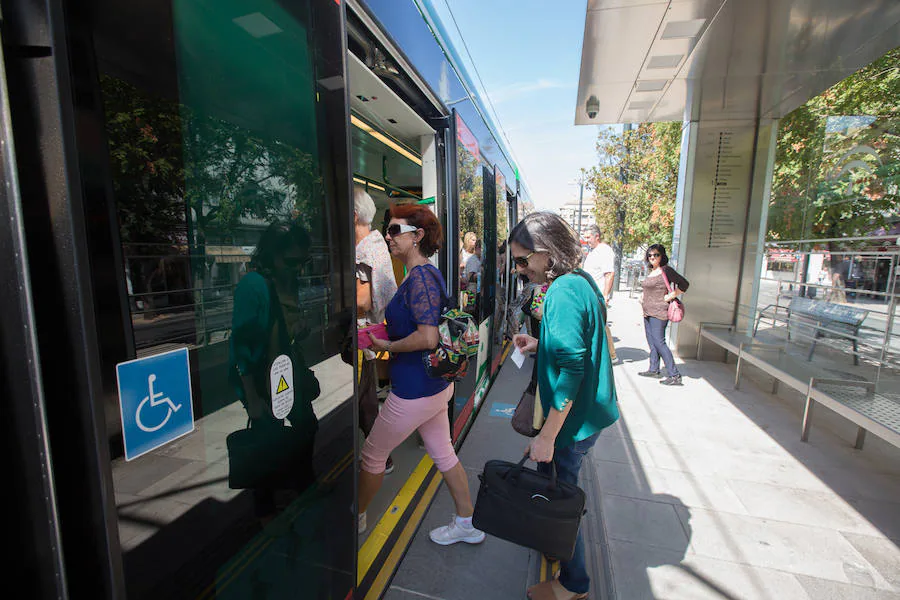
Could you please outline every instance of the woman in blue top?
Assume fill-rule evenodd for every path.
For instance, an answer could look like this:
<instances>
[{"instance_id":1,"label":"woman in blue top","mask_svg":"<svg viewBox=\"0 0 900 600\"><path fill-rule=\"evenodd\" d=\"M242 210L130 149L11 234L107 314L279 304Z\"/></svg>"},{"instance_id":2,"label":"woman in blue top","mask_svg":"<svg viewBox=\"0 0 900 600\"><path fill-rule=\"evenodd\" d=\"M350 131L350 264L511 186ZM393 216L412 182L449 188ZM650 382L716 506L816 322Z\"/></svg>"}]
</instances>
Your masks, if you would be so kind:
<instances>
[{"instance_id":1,"label":"woman in blue top","mask_svg":"<svg viewBox=\"0 0 900 600\"><path fill-rule=\"evenodd\" d=\"M415 430L419 431L427 451L444 477L456 507L456 515L449 525L432 530L429 537L436 543L446 546L457 542L478 543L484 540L484 533L474 528L471 522L473 508L466 474L456 455L451 442L448 403L453 396L454 386L444 380L427 377L422 352L433 350L439 343L438 326L441 318L445 285L441 273L427 260L441 248L443 236L440 224L429 208L417 205L400 205L391 207L391 216L386 238L391 254L404 263L407 275L385 311L389 341L369 336L374 349L391 352L390 371L392 389L362 449L362 466L359 476L359 530L364 532L366 525L366 508L382 484L387 459L391 452Z\"/></svg>"},{"instance_id":2,"label":"woman in blue top","mask_svg":"<svg viewBox=\"0 0 900 600\"><path fill-rule=\"evenodd\" d=\"M510 233L510 250L518 272L537 284L549 283L543 303L539 339L523 334L514 336L514 344L522 351L537 352L538 385L545 421L540 433L532 439L526 451L544 473L550 473L552 461L561 480L577 485L582 460L595 443L601 430L614 423L619 417L611 360L605 334L606 306L591 277L577 268L582 258L581 248L575 233L559 216L551 213L537 212L526 216ZM534 600L569 600L586 598L590 583L585 565L584 544L579 531L573 559L561 562L560 578L538 584L528 589L528 596Z\"/></svg>"}]
</instances>

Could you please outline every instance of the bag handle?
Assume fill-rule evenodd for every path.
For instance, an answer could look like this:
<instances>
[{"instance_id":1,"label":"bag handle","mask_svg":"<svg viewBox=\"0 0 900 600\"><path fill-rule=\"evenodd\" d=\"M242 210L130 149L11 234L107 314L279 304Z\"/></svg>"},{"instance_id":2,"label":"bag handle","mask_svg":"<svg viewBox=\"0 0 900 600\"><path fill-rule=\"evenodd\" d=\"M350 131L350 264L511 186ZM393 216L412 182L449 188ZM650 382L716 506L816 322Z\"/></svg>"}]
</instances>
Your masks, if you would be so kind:
<instances>
[{"instance_id":1,"label":"bag handle","mask_svg":"<svg viewBox=\"0 0 900 600\"><path fill-rule=\"evenodd\" d=\"M506 477L514 483L520 475L524 467L525 462L529 459L529 455L525 454L521 460L509 471ZM551 469L551 479L549 484L547 490L552 492L557 490L557 470L553 461L550 461Z\"/></svg>"},{"instance_id":2,"label":"bag handle","mask_svg":"<svg viewBox=\"0 0 900 600\"><path fill-rule=\"evenodd\" d=\"M664 266L660 268L662 276L665 282L667 291L668 292L670 293L674 291L666 275L665 270L665 266Z\"/></svg>"}]
</instances>

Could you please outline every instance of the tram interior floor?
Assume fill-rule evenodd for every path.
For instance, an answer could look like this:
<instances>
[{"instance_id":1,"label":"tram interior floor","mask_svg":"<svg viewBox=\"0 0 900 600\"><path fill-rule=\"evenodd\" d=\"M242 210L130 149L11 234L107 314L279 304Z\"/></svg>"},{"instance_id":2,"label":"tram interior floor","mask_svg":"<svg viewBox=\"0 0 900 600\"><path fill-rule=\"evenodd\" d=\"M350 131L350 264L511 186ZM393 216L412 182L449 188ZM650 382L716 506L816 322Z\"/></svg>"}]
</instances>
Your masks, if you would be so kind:
<instances>
[{"instance_id":1,"label":"tram interior floor","mask_svg":"<svg viewBox=\"0 0 900 600\"><path fill-rule=\"evenodd\" d=\"M799 441L803 397L783 387L778 395L769 394L770 379L749 373L741 390L733 390L734 364L676 358L685 386L669 388L636 373L646 370L648 354L639 302L618 292L609 313L620 362L614 369L622 419L602 434L580 472L589 510L583 522L592 586L590 598L647 599L900 599L900 450L870 434L864 449L853 449L857 427L827 410L818 411L809 443ZM428 539L428 530L446 523L454 509L443 485L385 595L388 600L498 598L524 598L525 587L536 580L536 558L533 552L489 536L481 546L437 546ZM478 475L486 459L517 459L528 442L511 429L508 413L527 383L528 363L520 370L507 360L488 395L460 453L474 497L478 490Z\"/></svg>"}]
</instances>

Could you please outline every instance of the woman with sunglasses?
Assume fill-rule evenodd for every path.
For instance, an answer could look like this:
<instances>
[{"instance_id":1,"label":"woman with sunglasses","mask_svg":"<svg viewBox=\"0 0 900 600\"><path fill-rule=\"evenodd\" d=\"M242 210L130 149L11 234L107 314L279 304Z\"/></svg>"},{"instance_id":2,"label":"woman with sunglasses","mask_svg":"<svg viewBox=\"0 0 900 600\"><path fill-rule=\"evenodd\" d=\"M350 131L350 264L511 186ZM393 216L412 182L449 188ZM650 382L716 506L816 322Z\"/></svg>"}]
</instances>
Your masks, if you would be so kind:
<instances>
[{"instance_id":1,"label":"woman with sunglasses","mask_svg":"<svg viewBox=\"0 0 900 600\"><path fill-rule=\"evenodd\" d=\"M366 529L366 509L383 482L386 461L391 452L416 430L420 433L426 450L444 477L456 507L456 514L449 525L430 531L430 537L436 544L447 545L462 542L474 544L483 542L485 534L472 526L473 507L466 474L452 446L448 408L455 387L446 380L428 378L423 361L423 351L432 351L439 343L438 327L442 313L445 284L440 272L427 260L439 250L443 241L443 232L435 215L426 207L418 205L398 205L392 207L386 239L391 254L404 264L407 274L386 309L385 314L389 341L369 336L375 350L390 352L391 390L363 447L358 502L360 533Z\"/></svg>"},{"instance_id":2,"label":"woman with sunglasses","mask_svg":"<svg viewBox=\"0 0 900 600\"><path fill-rule=\"evenodd\" d=\"M619 418L612 366L605 334L606 312L602 297L591 276L579 269L582 259L581 247L575 232L559 216L552 213L538 212L527 216L511 231L509 248L518 273L534 284L548 284L542 305L539 340L527 334L514 335L513 342L521 351L537 352L538 389L545 420L539 434L531 440L526 451L542 473L551 473L554 464L559 479L577 485L582 461L595 443L601 431ZM585 563L584 542L579 531L573 558L569 561L561 561L560 577L528 588L528 597L534 600L575 600L587 597L590 582Z\"/></svg>"},{"instance_id":3,"label":"woman with sunglasses","mask_svg":"<svg viewBox=\"0 0 900 600\"><path fill-rule=\"evenodd\" d=\"M275 489L290 489L299 491L310 485L315 478L312 462L314 443L318 422L311 403L320 393L320 386L314 374L307 366L299 342L309 334L299 311L299 278L310 257L311 240L306 230L296 223L275 222L268 227L259 240L249 265L250 269L241 279L234 291L231 335L229 341L230 360L229 383L247 412L252 430L257 430L260 436L271 435L273 430L284 427L284 414L276 415L273 410L270 371L276 358L285 355L291 359L295 392L293 404L286 415L293 435L288 447L278 448L279 454L290 454L290 472L282 473L279 481L273 481L253 489L254 509L263 526L276 516ZM253 456L260 462L276 460L276 456Z\"/></svg>"},{"instance_id":4,"label":"woman with sunglasses","mask_svg":"<svg viewBox=\"0 0 900 600\"><path fill-rule=\"evenodd\" d=\"M665 341L665 334L668 323L668 303L684 293L689 288L689 282L672 268L668 266L668 259L664 246L660 244L652 244L645 253L645 260L651 270L642 283L643 290L642 305L646 336L650 350L650 364L648 370L638 373L645 377L660 378L660 357L664 361L668 376L659 382L664 385L682 385L682 378L674 362L673 356Z\"/></svg>"}]
</instances>

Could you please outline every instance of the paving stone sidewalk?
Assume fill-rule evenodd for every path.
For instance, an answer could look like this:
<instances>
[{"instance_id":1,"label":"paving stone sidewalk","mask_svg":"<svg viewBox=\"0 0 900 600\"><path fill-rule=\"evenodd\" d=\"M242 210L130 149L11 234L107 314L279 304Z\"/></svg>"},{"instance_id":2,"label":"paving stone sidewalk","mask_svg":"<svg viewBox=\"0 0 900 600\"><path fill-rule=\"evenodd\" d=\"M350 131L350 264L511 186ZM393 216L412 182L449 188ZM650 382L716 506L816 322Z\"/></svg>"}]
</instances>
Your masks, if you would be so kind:
<instances>
[{"instance_id":1,"label":"paving stone sidewalk","mask_svg":"<svg viewBox=\"0 0 900 600\"><path fill-rule=\"evenodd\" d=\"M589 554L595 585L590 598L628 600L658 599L900 600L900 451L870 435L862 452L853 448L857 428L823 410L818 411L810 443L800 442L801 397L789 391L773 397L750 376L740 391L733 389L734 365L713 361L677 360L686 385L670 388L636 374L647 367L648 353L638 301L619 293L609 313L620 361L615 370L622 420L602 434L582 472L588 497ZM439 548L427 540L427 531L448 519L453 506L445 489L441 490L388 592L388 599L524 598L525 583L534 575L535 554L493 538L478 547ZM501 413L503 406L516 402L528 376L505 365L493 387L460 456L469 473L473 496L477 490L477 475L485 459L521 451L525 444Z\"/></svg>"}]
</instances>

